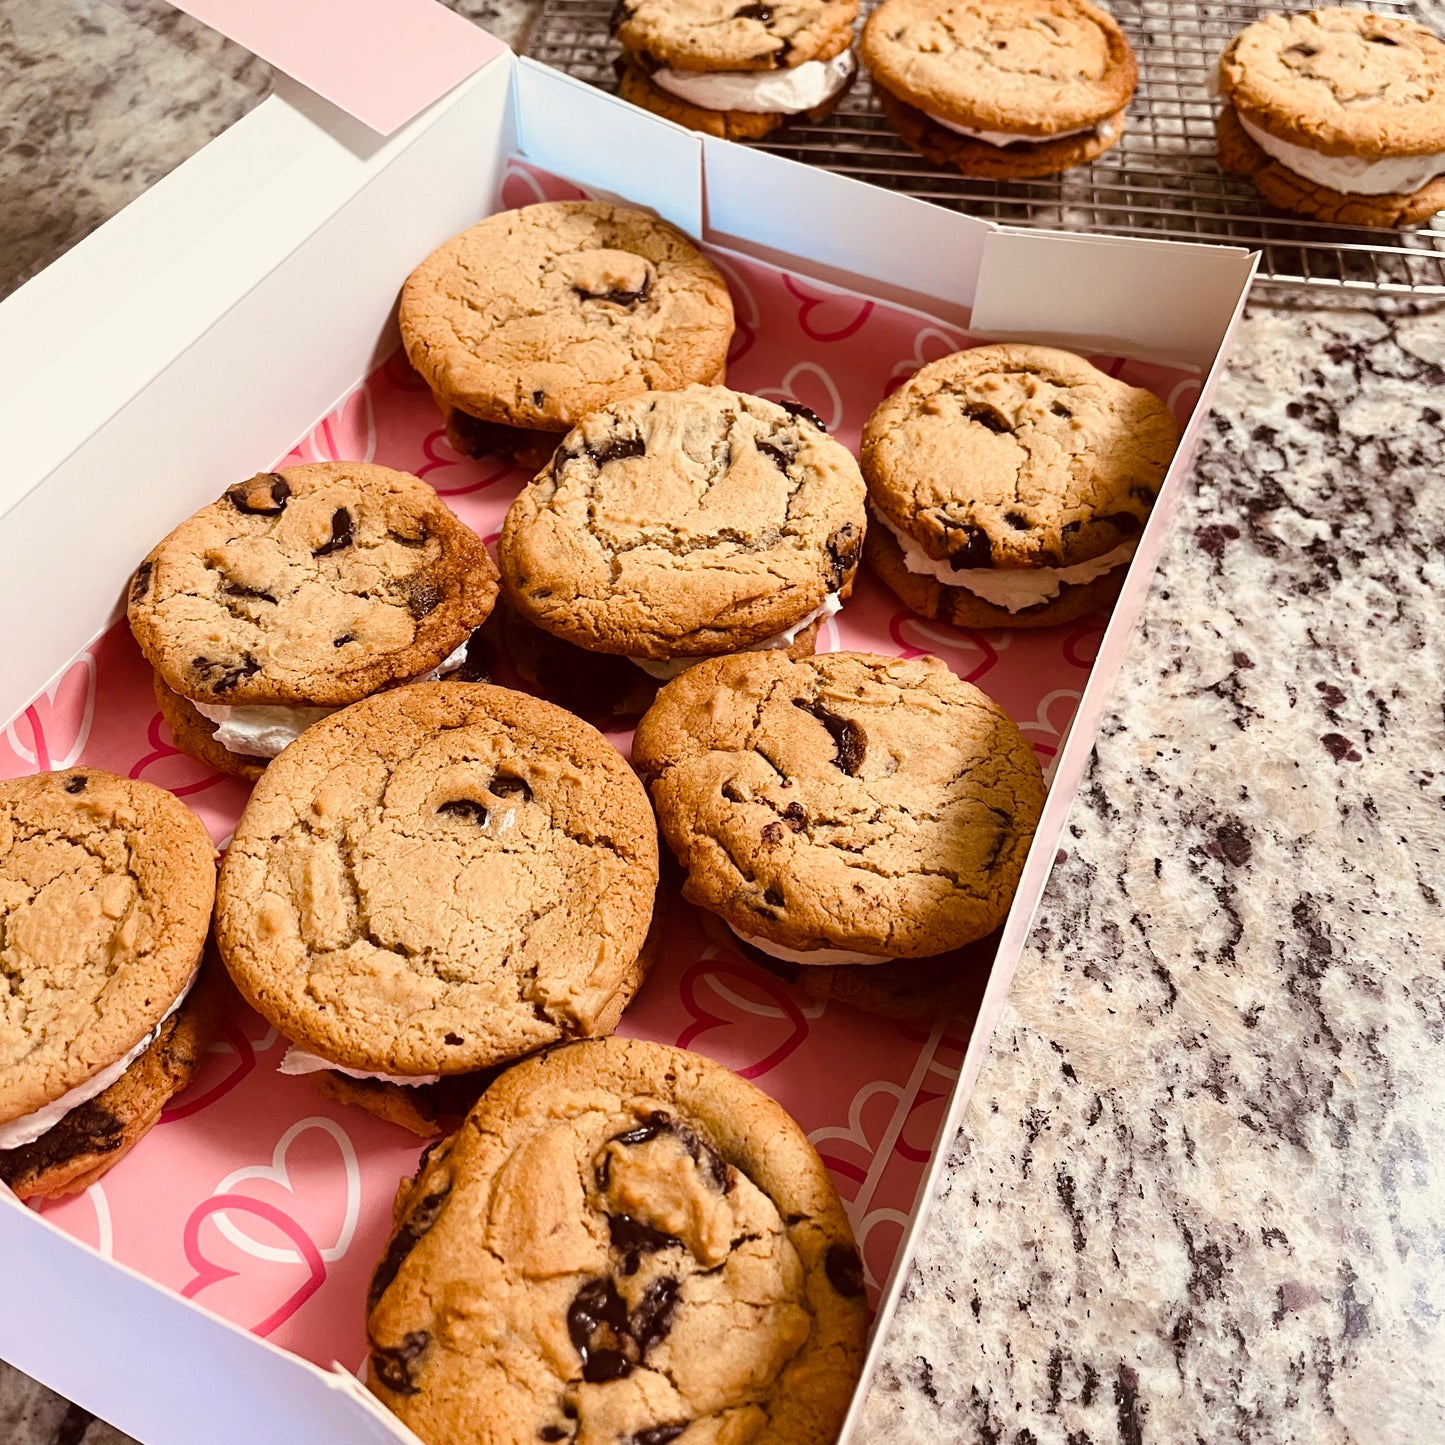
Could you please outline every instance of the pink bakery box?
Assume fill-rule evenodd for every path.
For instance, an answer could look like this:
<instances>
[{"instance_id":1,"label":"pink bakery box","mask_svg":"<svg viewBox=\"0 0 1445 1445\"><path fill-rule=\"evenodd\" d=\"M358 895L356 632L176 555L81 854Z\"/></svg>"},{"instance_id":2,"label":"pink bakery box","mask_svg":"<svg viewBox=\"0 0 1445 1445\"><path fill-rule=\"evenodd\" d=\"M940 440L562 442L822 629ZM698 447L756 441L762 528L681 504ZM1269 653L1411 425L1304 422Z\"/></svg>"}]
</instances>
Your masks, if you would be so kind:
<instances>
[{"instance_id":1,"label":"pink bakery box","mask_svg":"<svg viewBox=\"0 0 1445 1445\"><path fill-rule=\"evenodd\" d=\"M861 1398L930 1197L1038 904L1113 680L1173 518L1255 263L1243 250L1009 229L686 131L504 50L439 102L386 140L292 82L0 307L0 526L5 562L0 571L0 776L84 762L157 782L187 799L224 847L247 790L178 753L153 706L147 671L120 617L125 584L138 558L176 522L238 478L287 461L362 457L420 473L490 542L523 475L451 453L429 395L398 350L394 305L405 274L442 240L499 208L588 193L647 205L705 242L729 280L738 313L729 384L808 405L850 446L875 402L925 362L981 339L1059 343L1163 397L1186 431L1113 613L1049 631L967 632L912 616L866 575L818 645L938 656L1000 700L1032 740L1052 780L1047 805L976 1014L906 1026L812 999L702 935L689 907L673 899L664 954L621 1030L702 1050L751 1078L793 1111L828 1163L859 1235L873 1315L872 1353L842 1438L853 1439ZM364 1114L324 1103L308 1081L275 1072L285 1041L238 1005L193 1085L135 1152L82 1195L29 1209L0 1187L0 1355L149 1445L342 1445L411 1438L363 1389L365 1281L385 1242L396 1181L414 1169L421 1142Z\"/></svg>"}]
</instances>

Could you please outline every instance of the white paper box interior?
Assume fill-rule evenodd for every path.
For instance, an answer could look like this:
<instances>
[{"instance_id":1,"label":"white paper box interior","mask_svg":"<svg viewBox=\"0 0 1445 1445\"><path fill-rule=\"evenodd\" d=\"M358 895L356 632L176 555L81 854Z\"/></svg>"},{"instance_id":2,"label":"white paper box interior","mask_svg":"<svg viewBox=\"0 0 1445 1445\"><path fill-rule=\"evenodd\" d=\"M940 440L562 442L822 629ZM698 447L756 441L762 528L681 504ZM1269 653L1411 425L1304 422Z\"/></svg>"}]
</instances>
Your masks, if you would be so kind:
<instances>
[{"instance_id":1,"label":"white paper box interior","mask_svg":"<svg viewBox=\"0 0 1445 1445\"><path fill-rule=\"evenodd\" d=\"M1203 394L1144 536L1066 741L943 1130L955 1131L1040 896L1128 634L1143 602L1254 266L1241 250L1013 231L680 129L558 74L506 54L387 142L290 84L0 307L0 544L0 719L9 720L116 616L131 566L179 517L213 498L216 478L247 474L280 454L396 345L394 306L404 276L433 246L497 207L500 172L510 152L582 184L652 207L696 236L967 324L976 335L1029 339L1199 368ZM0 1355L150 1445L350 1445L410 1437L339 1367L332 1375L225 1322L64 1236L0 1189ZM920 1221L917 1208L875 1321L874 1348L886 1328ZM947 1151L935 1149L928 1194Z\"/></svg>"}]
</instances>

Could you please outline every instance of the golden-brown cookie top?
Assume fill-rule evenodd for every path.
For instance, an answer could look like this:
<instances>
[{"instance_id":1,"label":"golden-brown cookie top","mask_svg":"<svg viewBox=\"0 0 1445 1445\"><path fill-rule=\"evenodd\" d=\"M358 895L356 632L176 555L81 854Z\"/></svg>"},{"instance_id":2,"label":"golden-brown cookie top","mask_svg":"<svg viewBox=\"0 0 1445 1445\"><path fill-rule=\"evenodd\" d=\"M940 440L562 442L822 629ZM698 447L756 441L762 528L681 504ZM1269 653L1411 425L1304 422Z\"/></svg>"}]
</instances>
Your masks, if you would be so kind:
<instances>
[{"instance_id":1,"label":"golden-brown cookie top","mask_svg":"<svg viewBox=\"0 0 1445 1445\"><path fill-rule=\"evenodd\" d=\"M518 1065L491 1086L452 1139L430 1151L398 1201L397 1227L372 1282L368 1320L371 1389L425 1441L486 1440L493 1445L595 1440L660 1445L687 1437L736 1445L832 1445L860 1370L865 1324L863 1270L845 1215L825 1168L796 1122L755 1087L699 1055L655 1043L617 1038L556 1049Z\"/></svg>"},{"instance_id":2,"label":"golden-brown cookie top","mask_svg":"<svg viewBox=\"0 0 1445 1445\"><path fill-rule=\"evenodd\" d=\"M206 937L215 887L214 849L201 821L172 794L150 784L87 767L0 781L0 971L9 986L0 992L0 1124L31 1115L123 1058L163 1019L196 974Z\"/></svg>"},{"instance_id":3,"label":"golden-brown cookie top","mask_svg":"<svg viewBox=\"0 0 1445 1445\"><path fill-rule=\"evenodd\" d=\"M512 503L498 545L508 598L525 618L549 633L594 651L656 659L713 655L758 643L796 625L834 595L850 591L866 524L863 480L851 452L826 434L810 412L717 387L693 387L681 392L652 393L599 410L568 434L548 467Z\"/></svg>"},{"instance_id":4,"label":"golden-brown cookie top","mask_svg":"<svg viewBox=\"0 0 1445 1445\"><path fill-rule=\"evenodd\" d=\"M497 572L480 538L461 523L428 484L405 472L360 462L327 462L293 467L241 481L173 530L144 560L131 581L129 623L144 654L168 687L183 698L224 706L269 703L341 707L390 684L409 681L439 665L488 617L497 595Z\"/></svg>"},{"instance_id":5,"label":"golden-brown cookie top","mask_svg":"<svg viewBox=\"0 0 1445 1445\"><path fill-rule=\"evenodd\" d=\"M976 129L1044 136L1099 123L1122 109L1134 92L1138 72L1132 50L1112 15L1084 0L885 0L867 21L859 48L864 61L884 87L912 107Z\"/></svg>"},{"instance_id":6,"label":"golden-brown cookie top","mask_svg":"<svg viewBox=\"0 0 1445 1445\"><path fill-rule=\"evenodd\" d=\"M748 71L787 68L833 57L849 46L858 9L857 0L776 0L772 3L744 3L740 0L622 0L615 13L614 34L624 50L674 68L703 71Z\"/></svg>"},{"instance_id":7,"label":"golden-brown cookie top","mask_svg":"<svg viewBox=\"0 0 1445 1445\"><path fill-rule=\"evenodd\" d=\"M1328 155L1378 159L1445 152L1445 40L1414 20L1338 6L1299 14L1265 16L1236 35L1221 56L1219 71L1221 92L1244 118L1284 141Z\"/></svg>"},{"instance_id":8,"label":"golden-brown cookie top","mask_svg":"<svg viewBox=\"0 0 1445 1445\"><path fill-rule=\"evenodd\" d=\"M740 655L701 662L664 688L636 731L632 757L650 788L665 838L687 873L683 896L718 914L739 933L798 950L829 949L885 957L925 957L957 948L992 931L1007 913L1042 806L1045 788L1033 750L1001 708L934 658L901 659L863 653L832 653L796 661L770 653Z\"/></svg>"},{"instance_id":9,"label":"golden-brown cookie top","mask_svg":"<svg viewBox=\"0 0 1445 1445\"><path fill-rule=\"evenodd\" d=\"M1062 567L1104 556L1138 534L1147 519L1178 443L1179 429L1164 403L1147 391L1112 378L1076 355L1055 348L1009 343L961 351L926 366L875 409L864 430L859 457L873 506L934 559L969 568Z\"/></svg>"},{"instance_id":10,"label":"golden-brown cookie top","mask_svg":"<svg viewBox=\"0 0 1445 1445\"><path fill-rule=\"evenodd\" d=\"M545 430L564 430L601 405L648 391L722 381L734 323L731 297L719 272L683 232L643 210L601 201L547 202L493 215L439 247L411 273L402 291L400 315L402 339L412 364L443 400L484 421Z\"/></svg>"},{"instance_id":11,"label":"golden-brown cookie top","mask_svg":"<svg viewBox=\"0 0 1445 1445\"><path fill-rule=\"evenodd\" d=\"M609 1032L642 979L639 962L657 887L657 834L644 790L626 763L600 733L564 710L524 694L482 684L430 683L380 693L311 727L266 769L237 826L217 889L217 937L223 958L244 997L290 1040L342 1067L389 1075L457 1074L505 1061L561 1039Z\"/></svg>"}]
</instances>

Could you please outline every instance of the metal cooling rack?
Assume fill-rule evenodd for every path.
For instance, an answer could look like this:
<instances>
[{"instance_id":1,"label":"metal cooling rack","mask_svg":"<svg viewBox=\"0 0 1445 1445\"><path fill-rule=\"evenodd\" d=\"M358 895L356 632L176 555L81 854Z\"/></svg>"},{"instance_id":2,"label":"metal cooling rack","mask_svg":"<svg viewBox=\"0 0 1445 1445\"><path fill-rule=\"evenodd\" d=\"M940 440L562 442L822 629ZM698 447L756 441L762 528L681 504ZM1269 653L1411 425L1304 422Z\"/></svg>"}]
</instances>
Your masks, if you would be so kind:
<instances>
[{"instance_id":1,"label":"metal cooling rack","mask_svg":"<svg viewBox=\"0 0 1445 1445\"><path fill-rule=\"evenodd\" d=\"M1138 55L1140 78L1121 143L1091 164L1042 180L1003 183L965 178L914 154L891 129L876 102L866 70L832 115L821 122L794 124L753 146L982 217L1016 225L1234 244L1261 251L1260 279L1277 283L1445 297L1445 225L1440 217L1414 232L1345 227L1287 217L1264 202L1250 183L1220 171L1215 158L1215 110L1208 88L1220 52L1235 33L1265 13L1301 7L1237 0L1111 0L1110 6ZM612 62L619 53L608 28L615 0L545 0L527 49L534 58L611 91L617 86ZM1421 18L1409 0L1373 0L1374 11Z\"/></svg>"}]
</instances>

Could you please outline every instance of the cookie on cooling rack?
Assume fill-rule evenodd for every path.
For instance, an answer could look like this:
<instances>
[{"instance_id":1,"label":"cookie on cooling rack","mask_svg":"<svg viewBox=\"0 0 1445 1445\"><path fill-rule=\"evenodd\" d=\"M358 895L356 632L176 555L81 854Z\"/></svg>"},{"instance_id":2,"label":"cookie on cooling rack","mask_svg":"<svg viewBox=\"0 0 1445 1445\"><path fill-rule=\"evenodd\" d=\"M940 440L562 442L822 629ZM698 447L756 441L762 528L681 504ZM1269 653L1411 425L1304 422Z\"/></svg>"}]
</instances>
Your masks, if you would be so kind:
<instances>
[{"instance_id":1,"label":"cookie on cooling rack","mask_svg":"<svg viewBox=\"0 0 1445 1445\"><path fill-rule=\"evenodd\" d=\"M1219 162L1225 170L1249 178L1265 198L1285 210L1337 223L1382 227L1415 226L1445 208L1445 40L1412 20L1333 6L1304 14L1266 16L1232 39L1220 60L1219 83L1226 103L1217 120Z\"/></svg>"},{"instance_id":2,"label":"cookie on cooling rack","mask_svg":"<svg viewBox=\"0 0 1445 1445\"><path fill-rule=\"evenodd\" d=\"M1136 60L1126 38L1110 14L1084 0L884 0L865 25L860 48L888 120L910 146L938 164L953 166L967 176L1008 181L1049 175L1091 161L1118 143L1137 78Z\"/></svg>"},{"instance_id":3,"label":"cookie on cooling rack","mask_svg":"<svg viewBox=\"0 0 1445 1445\"><path fill-rule=\"evenodd\" d=\"M858 0L779 0L779 4L739 3L735 0L619 0L613 29L624 53L618 63L621 95L635 104L698 131L729 139L757 139L797 119L818 120L829 114L851 86L857 70L852 44Z\"/></svg>"}]
</instances>

